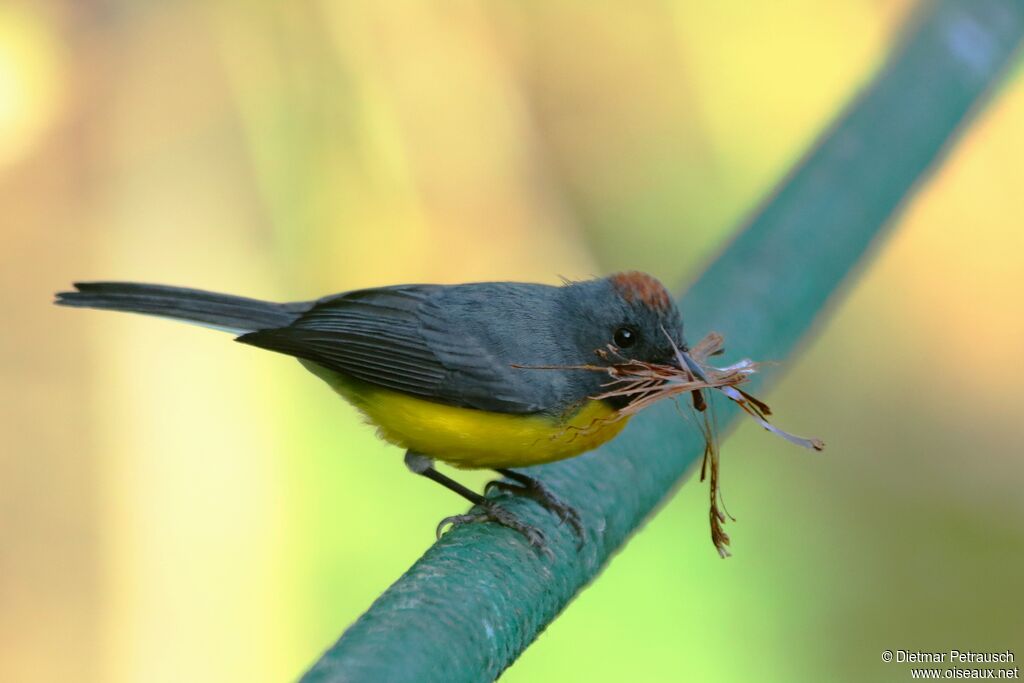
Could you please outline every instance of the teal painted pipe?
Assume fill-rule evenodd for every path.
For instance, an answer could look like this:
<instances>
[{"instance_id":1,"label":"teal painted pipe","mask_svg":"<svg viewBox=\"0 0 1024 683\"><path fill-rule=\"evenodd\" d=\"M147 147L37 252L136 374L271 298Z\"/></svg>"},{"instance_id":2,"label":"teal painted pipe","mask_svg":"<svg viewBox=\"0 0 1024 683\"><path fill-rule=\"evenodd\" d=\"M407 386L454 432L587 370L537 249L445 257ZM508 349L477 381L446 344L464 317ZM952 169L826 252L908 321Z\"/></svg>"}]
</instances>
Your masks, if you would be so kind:
<instances>
[{"instance_id":1,"label":"teal painted pipe","mask_svg":"<svg viewBox=\"0 0 1024 683\"><path fill-rule=\"evenodd\" d=\"M775 360L788 357L909 195L935 165L1008 64L1024 32L1024 3L1019 0L925 1L887 65L688 292L680 303L691 339L713 329L724 332L731 355ZM577 553L574 534L528 500L505 500L508 506L547 535L553 558L534 553L515 532L490 524L465 525L446 534L357 620L302 679L306 682L450 683L494 680L533 641L669 493L703 451L697 430L680 420L671 404L641 413L618 439L582 457L533 469L547 485L580 510L590 541ZM723 403L716 407L722 425L736 417L734 406Z\"/></svg>"}]
</instances>

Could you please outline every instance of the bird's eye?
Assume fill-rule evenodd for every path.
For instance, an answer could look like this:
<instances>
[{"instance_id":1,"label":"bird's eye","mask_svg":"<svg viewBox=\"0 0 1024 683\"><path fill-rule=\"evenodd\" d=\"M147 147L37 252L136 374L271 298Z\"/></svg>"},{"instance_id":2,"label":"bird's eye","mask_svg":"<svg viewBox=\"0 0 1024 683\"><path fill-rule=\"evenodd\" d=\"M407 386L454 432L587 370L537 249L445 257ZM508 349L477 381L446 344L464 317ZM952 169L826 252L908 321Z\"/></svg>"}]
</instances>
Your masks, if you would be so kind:
<instances>
[{"instance_id":1,"label":"bird's eye","mask_svg":"<svg viewBox=\"0 0 1024 683\"><path fill-rule=\"evenodd\" d=\"M639 338L639 333L633 328L629 326L621 326L615 330L613 340L616 346L620 348L629 348L635 345Z\"/></svg>"}]
</instances>

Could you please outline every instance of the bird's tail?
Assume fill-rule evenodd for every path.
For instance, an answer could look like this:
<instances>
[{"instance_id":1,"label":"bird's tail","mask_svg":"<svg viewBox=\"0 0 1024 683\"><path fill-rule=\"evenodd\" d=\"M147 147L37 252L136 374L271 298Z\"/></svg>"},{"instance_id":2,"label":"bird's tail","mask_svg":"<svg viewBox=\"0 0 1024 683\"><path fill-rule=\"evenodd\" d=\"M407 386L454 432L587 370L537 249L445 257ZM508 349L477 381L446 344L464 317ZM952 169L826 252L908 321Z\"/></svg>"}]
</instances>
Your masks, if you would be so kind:
<instances>
[{"instance_id":1,"label":"bird's tail","mask_svg":"<svg viewBox=\"0 0 1024 683\"><path fill-rule=\"evenodd\" d=\"M168 286L123 282L74 283L77 291L57 293L55 304L67 306L133 312L191 322L237 333L287 326L302 312L310 307L311 303L277 303L192 289Z\"/></svg>"}]
</instances>

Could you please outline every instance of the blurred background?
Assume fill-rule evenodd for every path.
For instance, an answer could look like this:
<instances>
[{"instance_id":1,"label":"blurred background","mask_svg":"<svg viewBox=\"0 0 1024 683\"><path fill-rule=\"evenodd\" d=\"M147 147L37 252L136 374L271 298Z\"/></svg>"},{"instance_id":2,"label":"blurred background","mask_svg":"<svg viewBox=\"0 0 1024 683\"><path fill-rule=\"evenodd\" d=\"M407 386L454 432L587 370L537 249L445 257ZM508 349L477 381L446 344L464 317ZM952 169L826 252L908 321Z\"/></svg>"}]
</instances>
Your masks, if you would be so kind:
<instances>
[{"instance_id":1,"label":"blurred background","mask_svg":"<svg viewBox=\"0 0 1024 683\"><path fill-rule=\"evenodd\" d=\"M645 268L680 291L882 63L914 5L908 0L609 4L465 2L7 1L0 5L0 362L0 681L273 681L295 679L432 541L435 521L466 506L453 496L406 473L397 449L385 445L315 378L289 359L231 343L230 337L162 320L51 307L52 293L77 279L139 279L284 300L397 282L502 279L545 281ZM904 680L910 672L879 661L882 649L1015 649L1024 657L1024 469L1019 391L1024 375L1024 230L1024 70L1019 59L984 111L899 217L887 239L768 398L786 427L826 438L825 454L803 453L747 424L723 444L723 488L733 515L734 558L720 561L708 538L705 487L692 479L504 676L505 681L735 681Z\"/></svg>"}]
</instances>

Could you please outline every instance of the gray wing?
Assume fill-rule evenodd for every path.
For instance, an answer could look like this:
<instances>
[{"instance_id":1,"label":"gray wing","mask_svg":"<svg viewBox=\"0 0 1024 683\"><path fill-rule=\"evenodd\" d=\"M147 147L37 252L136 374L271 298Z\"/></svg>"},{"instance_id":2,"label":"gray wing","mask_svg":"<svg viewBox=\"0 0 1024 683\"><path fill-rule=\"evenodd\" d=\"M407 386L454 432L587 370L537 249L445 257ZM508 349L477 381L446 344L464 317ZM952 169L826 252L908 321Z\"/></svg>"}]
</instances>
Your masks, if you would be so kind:
<instances>
[{"instance_id":1,"label":"gray wing","mask_svg":"<svg viewBox=\"0 0 1024 683\"><path fill-rule=\"evenodd\" d=\"M408 285L355 291L322 299L288 326L257 331L237 337L240 342L298 357L371 384L446 404L507 413L530 413L546 409L544 388L523 376L491 341L480 336L479 329L501 312L487 313L487 296L469 297L470 316L466 317L466 296L456 297L452 308L444 299L454 287L435 285Z\"/></svg>"}]
</instances>

